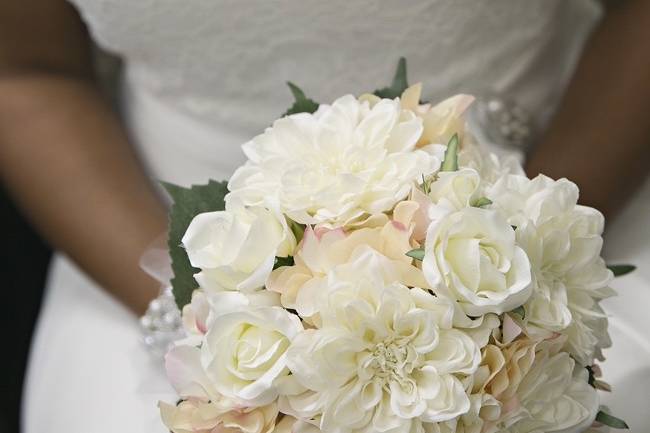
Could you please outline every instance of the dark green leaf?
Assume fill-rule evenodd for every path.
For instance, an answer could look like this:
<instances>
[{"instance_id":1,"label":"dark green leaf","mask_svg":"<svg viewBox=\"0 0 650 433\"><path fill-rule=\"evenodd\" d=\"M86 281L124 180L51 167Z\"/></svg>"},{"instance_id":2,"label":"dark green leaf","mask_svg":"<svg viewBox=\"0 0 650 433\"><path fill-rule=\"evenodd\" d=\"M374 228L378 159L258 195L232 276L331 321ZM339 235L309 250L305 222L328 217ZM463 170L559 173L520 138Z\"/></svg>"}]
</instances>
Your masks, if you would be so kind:
<instances>
[{"instance_id":1,"label":"dark green leaf","mask_svg":"<svg viewBox=\"0 0 650 433\"><path fill-rule=\"evenodd\" d=\"M607 266L613 273L615 277L621 276L629 273L635 270L637 266L633 265L626 264L622 265L609 265Z\"/></svg>"},{"instance_id":2,"label":"dark green leaf","mask_svg":"<svg viewBox=\"0 0 650 433\"><path fill-rule=\"evenodd\" d=\"M211 181L206 185L197 185L187 188L163 182L162 184L174 201L169 214L169 225L168 244L174 276L171 282L176 303L181 308L190 302L192 293L198 286L193 276L199 270L192 267L185 251L181 244L181 240L193 218L200 213L223 210L225 206L224 198L228 191L226 182Z\"/></svg>"},{"instance_id":3,"label":"dark green leaf","mask_svg":"<svg viewBox=\"0 0 650 433\"><path fill-rule=\"evenodd\" d=\"M620 429L630 429L626 422L612 415L606 413L601 410L597 414L595 419L596 421L613 428Z\"/></svg>"},{"instance_id":4,"label":"dark green leaf","mask_svg":"<svg viewBox=\"0 0 650 433\"><path fill-rule=\"evenodd\" d=\"M287 82L288 85L295 99L294 104L288 109L284 115L288 115L293 114L306 112L307 113L313 113L319 108L319 103L311 99L306 97L305 93L297 86L291 82Z\"/></svg>"},{"instance_id":5,"label":"dark green leaf","mask_svg":"<svg viewBox=\"0 0 650 433\"><path fill-rule=\"evenodd\" d=\"M520 306L511 311L511 313L519 315L523 320L525 317L525 310L523 306Z\"/></svg>"},{"instance_id":6,"label":"dark green leaf","mask_svg":"<svg viewBox=\"0 0 650 433\"><path fill-rule=\"evenodd\" d=\"M595 381L596 380L593 368L591 367L593 366L588 366L584 368L586 368L588 372L588 384L594 387Z\"/></svg>"},{"instance_id":7,"label":"dark green leaf","mask_svg":"<svg viewBox=\"0 0 650 433\"><path fill-rule=\"evenodd\" d=\"M286 257L276 257L275 260L274 264L273 269L276 269L283 266L293 266L294 264L294 259L291 255Z\"/></svg>"},{"instance_id":8,"label":"dark green leaf","mask_svg":"<svg viewBox=\"0 0 650 433\"><path fill-rule=\"evenodd\" d=\"M401 96L404 91L408 88L406 61L405 57L401 57L398 62L398 64L395 75L392 82L391 86L376 90L374 94L380 98L393 99Z\"/></svg>"},{"instance_id":9,"label":"dark green leaf","mask_svg":"<svg viewBox=\"0 0 650 433\"><path fill-rule=\"evenodd\" d=\"M413 249L407 252L406 255L416 260L422 261L424 257L425 253L424 249L420 248L416 249Z\"/></svg>"},{"instance_id":10,"label":"dark green leaf","mask_svg":"<svg viewBox=\"0 0 650 433\"><path fill-rule=\"evenodd\" d=\"M457 134L454 134L449 141L447 148L445 152L444 159L440 171L458 171L458 152L459 138Z\"/></svg>"},{"instance_id":11,"label":"dark green leaf","mask_svg":"<svg viewBox=\"0 0 650 433\"><path fill-rule=\"evenodd\" d=\"M471 206L476 207L482 207L487 206L493 203L491 200L486 197L480 197L471 203Z\"/></svg>"}]
</instances>

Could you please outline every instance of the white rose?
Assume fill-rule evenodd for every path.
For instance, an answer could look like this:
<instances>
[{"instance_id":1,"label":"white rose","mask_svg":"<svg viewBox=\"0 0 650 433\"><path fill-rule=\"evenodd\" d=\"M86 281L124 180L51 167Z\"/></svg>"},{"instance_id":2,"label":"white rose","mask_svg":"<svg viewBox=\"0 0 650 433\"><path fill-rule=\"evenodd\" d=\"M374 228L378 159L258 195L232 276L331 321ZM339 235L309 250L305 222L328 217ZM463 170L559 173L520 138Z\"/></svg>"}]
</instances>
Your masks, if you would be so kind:
<instances>
[{"instance_id":1,"label":"white rose","mask_svg":"<svg viewBox=\"0 0 650 433\"><path fill-rule=\"evenodd\" d=\"M247 292L253 291L263 287L267 278L271 273L276 255L282 257L292 254L296 241L284 218L263 207L245 207L231 202L226 210L199 214L191 222L182 240L192 266L202 270L194 276L201 287L209 291L237 290Z\"/></svg>"},{"instance_id":2,"label":"white rose","mask_svg":"<svg viewBox=\"0 0 650 433\"><path fill-rule=\"evenodd\" d=\"M239 310L228 312L215 318L203 342L201 349L201 363L206 375L217 391L224 396L243 401L250 405L257 406L268 404L277 398L278 394L275 381L289 373L286 367L286 351L293 339L303 328L299 318L280 307L253 307L247 306Z\"/></svg>"},{"instance_id":3,"label":"white rose","mask_svg":"<svg viewBox=\"0 0 650 433\"><path fill-rule=\"evenodd\" d=\"M299 223L327 225L333 227L345 225L365 216L391 210L396 203L407 196L413 182L424 174L434 172L440 167L440 160L427 152L414 148L422 132L422 120L411 111L402 109L398 100L384 99L371 106L368 101L360 101L349 95L338 99L331 105L321 105L315 114L301 113L285 117L274 122L272 127L243 146L248 162L235 172L228 185L230 192L226 201L241 199L246 205L259 205L271 197L280 203L280 211Z\"/></svg>"},{"instance_id":4,"label":"white rose","mask_svg":"<svg viewBox=\"0 0 650 433\"><path fill-rule=\"evenodd\" d=\"M193 294L192 302L183 308L183 322L188 332L188 338L179 341L165 356L165 365L168 378L181 397L213 401L220 401L224 395L217 388L214 378L207 372L213 359L210 354L211 347L209 343L214 341L216 335L221 329L214 330L216 320L222 319L218 323L243 311L256 315L276 317L279 325L292 332L290 327L303 328L294 316L283 318L288 313L279 307L279 295L265 291L260 291L248 294L231 291L212 293L206 293L197 289ZM275 330L275 325L271 322L268 329ZM279 354L275 358L283 358L284 355ZM273 336L279 338L280 334Z\"/></svg>"},{"instance_id":5,"label":"white rose","mask_svg":"<svg viewBox=\"0 0 650 433\"><path fill-rule=\"evenodd\" d=\"M293 379L309 392L286 396L284 404L292 413L303 419L318 418L323 431L353 432L368 431L408 431L413 422L425 421L434 422L452 419L469 410L470 403L459 377L474 373L480 361L480 351L472 338L460 330L452 329L453 305L447 300L436 297L421 289L410 289L396 282L386 283L380 269L369 260L353 274L335 273L329 275L326 283L328 294L319 309L322 321L318 329L306 329L296 337L288 351L288 363Z\"/></svg>"},{"instance_id":6,"label":"white rose","mask_svg":"<svg viewBox=\"0 0 650 433\"><path fill-rule=\"evenodd\" d=\"M480 175L473 169L465 168L456 171L444 172L439 172L435 181L428 186L428 197L438 206L443 207L451 211L458 210L470 206L473 200L479 198L478 195L480 183Z\"/></svg>"},{"instance_id":7,"label":"white rose","mask_svg":"<svg viewBox=\"0 0 650 433\"><path fill-rule=\"evenodd\" d=\"M515 244L515 232L495 211L469 207L449 215L429 227L425 243L425 256L423 262L423 271L426 279L434 290L443 293L456 300L466 313L471 316L478 316L488 313L501 313L512 310L526 302L531 292L530 284L531 280L530 265L525 252Z\"/></svg>"},{"instance_id":8,"label":"white rose","mask_svg":"<svg viewBox=\"0 0 650 433\"><path fill-rule=\"evenodd\" d=\"M236 311L245 308L251 308L263 306L280 306L279 297L277 294L264 290L250 293L244 293L231 291L211 293L207 293L201 289L196 289L192 294L191 302L183 307L182 312L182 322L187 338L179 342L182 344L195 346L199 346L203 337L212 326L212 322L215 317L222 315L228 312Z\"/></svg>"},{"instance_id":9,"label":"white rose","mask_svg":"<svg viewBox=\"0 0 650 433\"><path fill-rule=\"evenodd\" d=\"M443 218L449 213L472 205L475 200L480 197L480 184L481 180L478 172L472 169L461 169L456 171L440 172L435 175L432 181L426 178L422 187L414 186L411 193L411 200L418 204L419 208L414 217L415 226L413 235L414 239L420 241L426 236L426 232L431 222L438 221Z\"/></svg>"}]
</instances>

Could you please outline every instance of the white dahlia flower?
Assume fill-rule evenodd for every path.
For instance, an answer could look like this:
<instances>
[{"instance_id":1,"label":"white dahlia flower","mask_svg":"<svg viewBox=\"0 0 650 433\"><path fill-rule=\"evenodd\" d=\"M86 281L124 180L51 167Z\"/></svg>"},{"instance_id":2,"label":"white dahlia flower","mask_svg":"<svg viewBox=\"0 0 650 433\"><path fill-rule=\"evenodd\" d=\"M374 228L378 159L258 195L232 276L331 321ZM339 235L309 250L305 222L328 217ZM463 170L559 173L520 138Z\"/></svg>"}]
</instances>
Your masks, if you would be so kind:
<instances>
[{"instance_id":1,"label":"white dahlia flower","mask_svg":"<svg viewBox=\"0 0 650 433\"><path fill-rule=\"evenodd\" d=\"M477 345L472 338L460 330L452 328L454 305L444 298L437 298L422 289L410 289L398 283L385 283L381 270L367 263L347 278L328 278L328 293L325 301L320 307L321 324L319 328L305 330L296 337L287 352L287 363L297 384L293 388L302 388L305 392L295 396L287 395L284 405L291 414L304 419L317 419L323 432L362 432L391 431L408 432L422 421L435 422L452 419L468 411L471 404L460 379L476 371L481 355Z\"/></svg>"},{"instance_id":2,"label":"white dahlia flower","mask_svg":"<svg viewBox=\"0 0 650 433\"><path fill-rule=\"evenodd\" d=\"M607 319L597 302L615 293L607 286L613 277L600 256L604 221L602 214L593 208L577 205L578 189L575 184L565 179L555 181L542 175L530 180L524 176L509 175L498 180L488 191L488 196L493 202L493 207L503 214L510 224L515 225L518 244L525 250L530 260L533 277L533 293L525 308L529 332L551 335L554 331L568 335L567 348L573 357L583 365L590 365L599 349L608 346Z\"/></svg>"},{"instance_id":3,"label":"white dahlia flower","mask_svg":"<svg viewBox=\"0 0 650 433\"><path fill-rule=\"evenodd\" d=\"M440 167L440 160L425 151L416 149L416 144L422 133L422 120L411 111L402 109L399 100L381 100L373 105L349 95L336 100L332 105L321 105L315 114L300 113L279 119L262 134L242 146L249 161L235 172L228 185L230 192L226 200L241 199L247 205L260 205L270 201L278 202L282 212L299 223L327 225L331 227L341 226L364 216L388 211L409 194L412 183L424 174L435 172Z\"/></svg>"}]
</instances>

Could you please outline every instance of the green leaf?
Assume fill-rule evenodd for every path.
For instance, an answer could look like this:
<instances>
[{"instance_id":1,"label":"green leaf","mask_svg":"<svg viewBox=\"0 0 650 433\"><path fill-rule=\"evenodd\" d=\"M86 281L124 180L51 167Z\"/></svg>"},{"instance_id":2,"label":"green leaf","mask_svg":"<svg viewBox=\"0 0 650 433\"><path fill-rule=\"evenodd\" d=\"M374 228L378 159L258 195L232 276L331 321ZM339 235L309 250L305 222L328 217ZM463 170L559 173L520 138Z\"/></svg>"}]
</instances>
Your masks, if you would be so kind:
<instances>
[{"instance_id":1,"label":"green leaf","mask_svg":"<svg viewBox=\"0 0 650 433\"><path fill-rule=\"evenodd\" d=\"M636 270L636 265L624 264L622 265L609 265L607 266L613 273L615 277L623 276L624 275Z\"/></svg>"},{"instance_id":2,"label":"green leaf","mask_svg":"<svg viewBox=\"0 0 650 433\"><path fill-rule=\"evenodd\" d=\"M401 57L398 62L397 68L391 85L390 87L386 87L381 89L375 90L374 94L380 98L393 99L401 96L404 91L408 88L406 61L405 57Z\"/></svg>"},{"instance_id":3,"label":"green leaf","mask_svg":"<svg viewBox=\"0 0 650 433\"><path fill-rule=\"evenodd\" d=\"M293 114L306 112L307 113L313 113L319 108L319 103L311 99L306 97L305 93L297 86L291 82L287 82L287 86L288 85L295 99L294 104L286 111L284 115L288 115Z\"/></svg>"},{"instance_id":4,"label":"green leaf","mask_svg":"<svg viewBox=\"0 0 650 433\"><path fill-rule=\"evenodd\" d=\"M523 320L525 317L525 310L523 306L519 306L511 311L511 313L519 315Z\"/></svg>"},{"instance_id":5,"label":"green leaf","mask_svg":"<svg viewBox=\"0 0 650 433\"><path fill-rule=\"evenodd\" d=\"M425 253L424 249L420 248L416 249L413 249L407 252L406 255L416 260L422 261L424 257Z\"/></svg>"},{"instance_id":6,"label":"green leaf","mask_svg":"<svg viewBox=\"0 0 650 433\"><path fill-rule=\"evenodd\" d=\"M299 243L302 239L304 235L304 232L306 228L306 225L298 223L292 220L288 219L288 225L294 236L296 238L296 242Z\"/></svg>"},{"instance_id":7,"label":"green leaf","mask_svg":"<svg viewBox=\"0 0 650 433\"><path fill-rule=\"evenodd\" d=\"M626 422L620 419L601 410L600 410L596 416L595 420L603 424L613 428L620 429L630 429Z\"/></svg>"},{"instance_id":8,"label":"green leaf","mask_svg":"<svg viewBox=\"0 0 650 433\"><path fill-rule=\"evenodd\" d=\"M596 379L594 371L592 366L588 366L584 368L586 368L588 372L588 384L593 387L594 387L595 381Z\"/></svg>"},{"instance_id":9,"label":"green leaf","mask_svg":"<svg viewBox=\"0 0 650 433\"><path fill-rule=\"evenodd\" d=\"M493 203L491 200L486 197L480 197L472 202L471 205L473 207L482 207L487 206Z\"/></svg>"},{"instance_id":10,"label":"green leaf","mask_svg":"<svg viewBox=\"0 0 650 433\"><path fill-rule=\"evenodd\" d=\"M190 302L192 293L198 286L193 276L199 270L192 267L185 251L181 244L181 240L193 218L200 213L223 210L225 207L224 198L228 191L226 182L211 181L206 185L197 185L187 188L163 182L161 183L174 201L169 214L169 225L168 244L174 276L171 282L176 303L181 308Z\"/></svg>"},{"instance_id":11,"label":"green leaf","mask_svg":"<svg viewBox=\"0 0 650 433\"><path fill-rule=\"evenodd\" d=\"M294 264L294 259L291 255L286 257L276 257L274 263L273 269L276 269L283 266L293 266Z\"/></svg>"},{"instance_id":12,"label":"green leaf","mask_svg":"<svg viewBox=\"0 0 650 433\"><path fill-rule=\"evenodd\" d=\"M447 148L445 152L444 159L440 171L458 171L458 152L459 138L457 134L454 134L449 141Z\"/></svg>"},{"instance_id":13,"label":"green leaf","mask_svg":"<svg viewBox=\"0 0 650 433\"><path fill-rule=\"evenodd\" d=\"M437 174L431 174L427 176L426 177L423 173L422 176L422 184L421 188L425 195L428 195L431 191L431 184L436 181L437 177Z\"/></svg>"}]
</instances>

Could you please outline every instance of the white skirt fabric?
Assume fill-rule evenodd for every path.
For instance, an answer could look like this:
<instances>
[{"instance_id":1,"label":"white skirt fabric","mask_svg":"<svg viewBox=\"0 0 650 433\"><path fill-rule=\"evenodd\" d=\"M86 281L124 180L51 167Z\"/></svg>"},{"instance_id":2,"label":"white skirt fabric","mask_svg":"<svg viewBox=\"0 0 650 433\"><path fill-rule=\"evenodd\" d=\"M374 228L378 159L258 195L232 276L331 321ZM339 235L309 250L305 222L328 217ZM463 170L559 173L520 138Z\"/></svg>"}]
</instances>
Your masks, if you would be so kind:
<instances>
[{"instance_id":1,"label":"white skirt fabric","mask_svg":"<svg viewBox=\"0 0 650 433\"><path fill-rule=\"evenodd\" d=\"M52 263L47 285L47 289L32 350L24 396L23 423L24 432L153 433L167 431L160 421L157 406L158 399L173 402L176 397L165 379L161 360L152 358L142 344L137 318L87 277L64 256L56 255Z\"/></svg>"},{"instance_id":2,"label":"white skirt fabric","mask_svg":"<svg viewBox=\"0 0 650 433\"><path fill-rule=\"evenodd\" d=\"M604 257L609 264L635 264L638 270L614 280L612 287L618 291L619 296L603 301L603 307L610 318L610 331L614 345L605 352L606 360L603 366L604 380L612 385L613 393L603 393L602 403L610 408L611 412L626 420L630 426L630 431L634 433L650 433L650 224L650 177L648 177L635 196L611 224L606 225Z\"/></svg>"}]
</instances>

